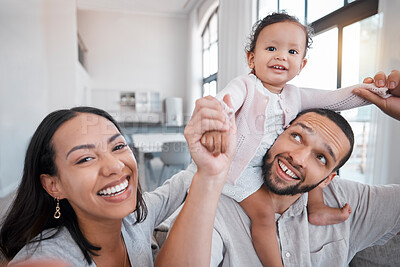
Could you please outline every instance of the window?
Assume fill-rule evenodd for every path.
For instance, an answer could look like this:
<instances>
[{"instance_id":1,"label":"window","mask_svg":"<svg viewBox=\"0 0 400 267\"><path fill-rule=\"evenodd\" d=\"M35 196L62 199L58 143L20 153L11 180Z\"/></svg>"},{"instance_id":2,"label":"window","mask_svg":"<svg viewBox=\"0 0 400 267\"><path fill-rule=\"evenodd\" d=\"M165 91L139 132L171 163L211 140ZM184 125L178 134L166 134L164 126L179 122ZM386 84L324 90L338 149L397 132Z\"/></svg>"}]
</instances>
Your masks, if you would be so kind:
<instances>
[{"instance_id":1,"label":"window","mask_svg":"<svg viewBox=\"0 0 400 267\"><path fill-rule=\"evenodd\" d=\"M203 96L211 95L215 96L217 92L217 84L218 62L218 20L217 9L210 17L210 18L206 25L202 35L203 51Z\"/></svg>"},{"instance_id":2,"label":"window","mask_svg":"<svg viewBox=\"0 0 400 267\"><path fill-rule=\"evenodd\" d=\"M363 78L376 73L377 59L376 50L379 25L378 0L359 0L355 1L343 0L334 0L326 1L312 0L296 1L295 5L293 0L259 0L259 17L261 18L274 11L281 11L286 10L289 14L298 17L301 22L310 24L314 28L313 46L308 55L309 60L301 74L290 82L298 86L325 89L333 89L361 83ZM373 136L370 132L372 106L368 106L342 112L343 116L351 123L355 136L354 150L350 159L340 170L341 177L366 183L370 182L366 169L367 161L373 161L372 157L367 159L368 151L374 142L368 137Z\"/></svg>"}]
</instances>

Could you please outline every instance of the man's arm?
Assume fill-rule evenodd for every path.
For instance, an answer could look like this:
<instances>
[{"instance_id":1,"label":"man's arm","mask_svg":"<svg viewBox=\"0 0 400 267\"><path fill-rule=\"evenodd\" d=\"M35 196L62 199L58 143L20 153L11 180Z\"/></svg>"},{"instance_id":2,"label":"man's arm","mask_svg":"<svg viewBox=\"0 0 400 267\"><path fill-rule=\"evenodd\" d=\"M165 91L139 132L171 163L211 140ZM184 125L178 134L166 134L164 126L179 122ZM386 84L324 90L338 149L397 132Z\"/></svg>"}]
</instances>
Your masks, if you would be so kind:
<instances>
[{"instance_id":1,"label":"man's arm","mask_svg":"<svg viewBox=\"0 0 400 267\"><path fill-rule=\"evenodd\" d=\"M398 197L400 194L400 185L379 185L373 186L343 179L337 179L333 188L337 187L336 192L342 192L345 199L351 206L354 212L349 217L350 228L349 247L350 253L354 254L367 247L374 245L382 245L400 231L400 204Z\"/></svg>"},{"instance_id":2,"label":"man's arm","mask_svg":"<svg viewBox=\"0 0 400 267\"><path fill-rule=\"evenodd\" d=\"M392 117L400 121L400 71L395 70L390 73L388 77L382 72L377 73L373 79L369 77L364 80L365 83L371 83L375 81L375 85L379 87L387 86L390 91L392 96L388 98L382 98L364 89L354 89L353 93L363 98L379 107L383 112Z\"/></svg>"}]
</instances>

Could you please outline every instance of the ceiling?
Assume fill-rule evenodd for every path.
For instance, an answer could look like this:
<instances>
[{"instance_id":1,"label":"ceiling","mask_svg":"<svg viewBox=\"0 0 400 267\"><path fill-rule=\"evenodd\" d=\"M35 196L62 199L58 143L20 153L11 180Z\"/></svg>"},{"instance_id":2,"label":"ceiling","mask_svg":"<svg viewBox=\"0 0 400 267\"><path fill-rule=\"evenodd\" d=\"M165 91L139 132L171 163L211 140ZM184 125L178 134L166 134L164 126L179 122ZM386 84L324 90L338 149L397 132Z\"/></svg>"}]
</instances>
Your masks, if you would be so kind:
<instances>
[{"instance_id":1,"label":"ceiling","mask_svg":"<svg viewBox=\"0 0 400 267\"><path fill-rule=\"evenodd\" d=\"M172 16L186 16L191 10L195 4L198 0L77 0L77 5L78 9L100 10L105 11L116 11L138 13L152 14Z\"/></svg>"}]
</instances>

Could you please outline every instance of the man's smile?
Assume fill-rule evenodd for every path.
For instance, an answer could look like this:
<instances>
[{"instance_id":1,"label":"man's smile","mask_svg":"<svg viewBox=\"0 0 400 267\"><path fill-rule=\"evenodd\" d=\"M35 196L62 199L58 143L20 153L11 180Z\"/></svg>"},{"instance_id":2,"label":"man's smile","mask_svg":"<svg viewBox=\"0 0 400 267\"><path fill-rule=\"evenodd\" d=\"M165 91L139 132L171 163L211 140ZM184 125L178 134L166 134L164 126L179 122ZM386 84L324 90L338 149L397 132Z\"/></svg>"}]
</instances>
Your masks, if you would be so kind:
<instances>
[{"instance_id":1,"label":"man's smile","mask_svg":"<svg viewBox=\"0 0 400 267\"><path fill-rule=\"evenodd\" d=\"M287 165L286 165L281 161L278 159L278 164L282 171L292 178L296 180L299 180L298 176L291 170L289 169Z\"/></svg>"}]
</instances>

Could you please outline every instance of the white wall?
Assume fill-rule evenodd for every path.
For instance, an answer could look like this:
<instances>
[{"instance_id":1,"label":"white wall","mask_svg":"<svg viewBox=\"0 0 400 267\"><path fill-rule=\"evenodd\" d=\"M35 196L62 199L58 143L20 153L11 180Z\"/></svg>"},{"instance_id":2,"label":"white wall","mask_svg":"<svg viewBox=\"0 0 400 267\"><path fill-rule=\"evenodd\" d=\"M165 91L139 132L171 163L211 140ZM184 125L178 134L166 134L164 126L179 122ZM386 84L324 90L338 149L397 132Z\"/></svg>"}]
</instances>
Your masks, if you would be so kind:
<instances>
[{"instance_id":1,"label":"white wall","mask_svg":"<svg viewBox=\"0 0 400 267\"><path fill-rule=\"evenodd\" d=\"M65 0L26 0L22 2L13 0L1 0L0 6L0 92L0 197L4 196L17 186L21 177L25 152L31 136L39 123L48 112L62 107L75 105L76 87L75 83L77 50L76 52L76 24L75 1Z\"/></svg>"},{"instance_id":2,"label":"white wall","mask_svg":"<svg viewBox=\"0 0 400 267\"><path fill-rule=\"evenodd\" d=\"M88 73L92 79L93 90L128 91L144 92L145 91L160 92L160 98L176 96L185 98L187 70L187 17L173 17L157 15L148 15L131 13L78 10L78 25L79 33L88 50L86 57Z\"/></svg>"}]
</instances>

